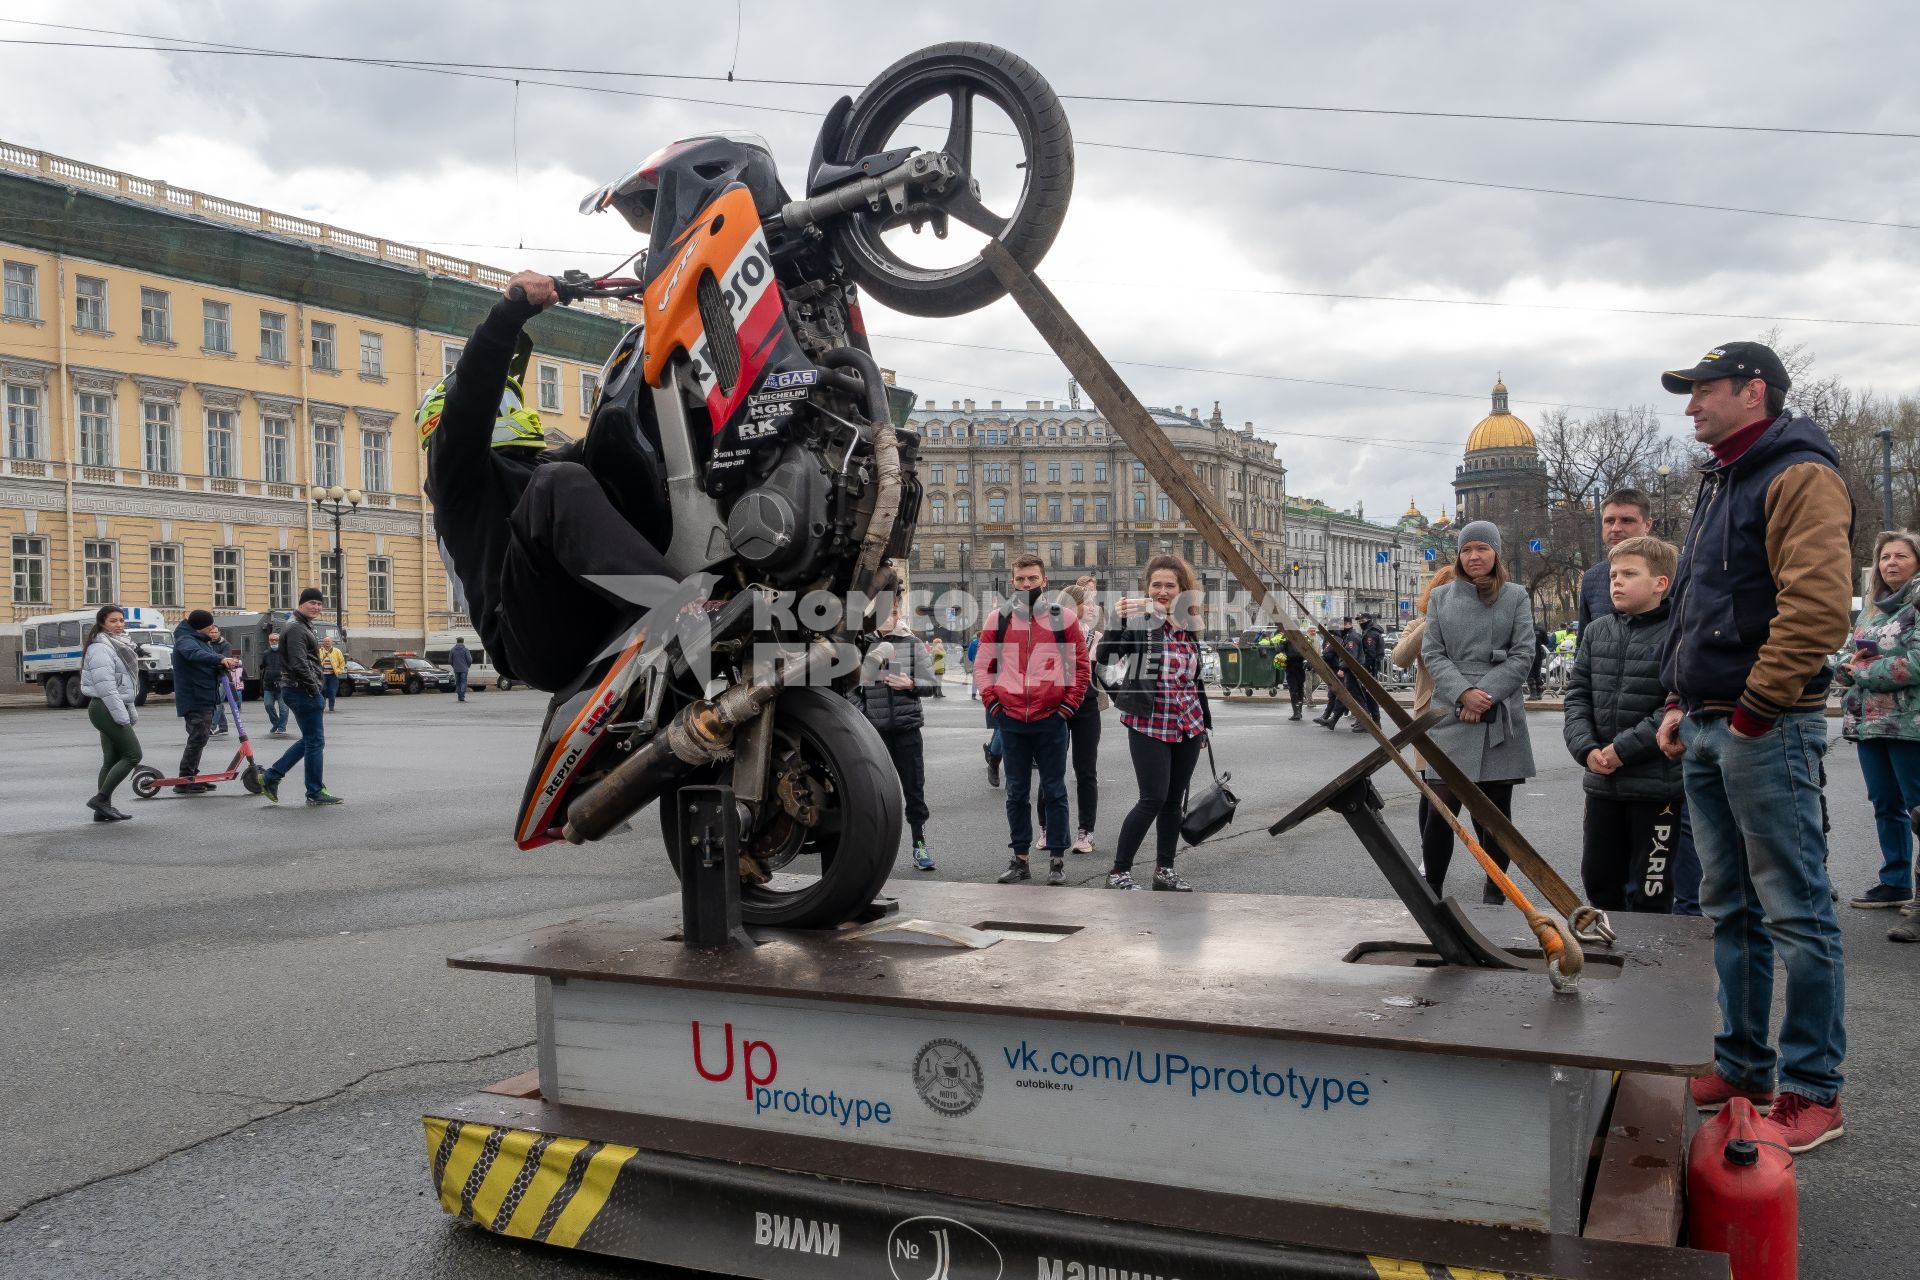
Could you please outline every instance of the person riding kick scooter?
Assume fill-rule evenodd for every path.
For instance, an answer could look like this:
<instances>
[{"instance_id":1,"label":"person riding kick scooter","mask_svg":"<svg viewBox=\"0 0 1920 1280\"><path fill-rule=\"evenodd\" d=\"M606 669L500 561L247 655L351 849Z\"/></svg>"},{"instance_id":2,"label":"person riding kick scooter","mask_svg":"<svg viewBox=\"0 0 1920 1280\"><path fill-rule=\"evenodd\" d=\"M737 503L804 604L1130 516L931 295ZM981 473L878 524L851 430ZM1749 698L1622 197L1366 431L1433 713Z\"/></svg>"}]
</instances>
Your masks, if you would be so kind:
<instances>
[{"instance_id":1,"label":"person riding kick scooter","mask_svg":"<svg viewBox=\"0 0 1920 1280\"><path fill-rule=\"evenodd\" d=\"M618 430L590 431L584 440L549 448L538 413L526 406L521 383L533 346L523 327L559 297L552 278L525 270L512 276L506 291L468 341L453 372L427 394L415 416L427 462L426 487L443 556L466 601L471 618L500 674L549 691L561 688L587 665L618 623L668 596L677 583L661 551L670 531L656 454L643 438L622 438Z\"/></svg>"}]
</instances>

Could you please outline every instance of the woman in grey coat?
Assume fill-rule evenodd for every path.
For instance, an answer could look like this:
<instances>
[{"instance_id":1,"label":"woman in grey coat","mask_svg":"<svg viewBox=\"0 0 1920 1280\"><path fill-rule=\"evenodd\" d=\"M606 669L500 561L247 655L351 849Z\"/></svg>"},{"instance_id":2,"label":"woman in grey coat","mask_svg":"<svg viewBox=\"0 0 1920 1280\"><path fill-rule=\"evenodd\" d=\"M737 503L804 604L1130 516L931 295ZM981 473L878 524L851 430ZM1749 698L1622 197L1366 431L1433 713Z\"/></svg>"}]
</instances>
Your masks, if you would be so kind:
<instances>
[{"instance_id":1,"label":"woman in grey coat","mask_svg":"<svg viewBox=\"0 0 1920 1280\"><path fill-rule=\"evenodd\" d=\"M1434 682L1433 707L1451 709L1452 716L1431 730L1431 740L1509 817L1514 786L1532 776L1535 768L1525 716L1524 693L1536 634L1526 590L1510 582L1501 554L1501 535L1493 522L1473 521L1459 529L1456 581L1432 592L1420 656ZM1428 812L1422 824L1422 849L1426 878L1436 893L1441 893L1453 850L1453 831L1437 812ZM1508 854L1475 822L1480 842L1502 868L1508 866ZM1435 791L1455 814L1461 802L1436 781ZM1483 887L1483 902L1499 903L1503 896L1488 880Z\"/></svg>"},{"instance_id":2,"label":"woman in grey coat","mask_svg":"<svg viewBox=\"0 0 1920 1280\"><path fill-rule=\"evenodd\" d=\"M137 723L138 667L137 654L125 634L125 616L120 606L111 604L100 607L85 646L81 682L82 691L90 700L87 714L100 736L103 758L95 795L86 802L96 822L126 821L131 817L111 804L113 791L140 762L143 755L133 726Z\"/></svg>"}]
</instances>

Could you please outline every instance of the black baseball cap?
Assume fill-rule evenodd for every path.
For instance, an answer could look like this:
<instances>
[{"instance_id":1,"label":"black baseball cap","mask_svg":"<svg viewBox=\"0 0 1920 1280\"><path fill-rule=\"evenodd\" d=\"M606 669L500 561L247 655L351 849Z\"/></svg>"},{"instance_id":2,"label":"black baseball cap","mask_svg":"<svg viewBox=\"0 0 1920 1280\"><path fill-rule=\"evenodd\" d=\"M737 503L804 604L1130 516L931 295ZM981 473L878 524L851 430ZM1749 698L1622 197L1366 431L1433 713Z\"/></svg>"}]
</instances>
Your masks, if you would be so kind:
<instances>
[{"instance_id":1,"label":"black baseball cap","mask_svg":"<svg viewBox=\"0 0 1920 1280\"><path fill-rule=\"evenodd\" d=\"M1690 394L1696 382L1728 378L1748 379L1761 378L1770 387L1784 392L1791 387L1791 379L1777 354L1765 344L1748 341L1723 343L1705 354L1692 369L1662 372L1661 381L1665 390L1676 395Z\"/></svg>"},{"instance_id":2,"label":"black baseball cap","mask_svg":"<svg viewBox=\"0 0 1920 1280\"><path fill-rule=\"evenodd\" d=\"M312 601L319 601L324 603L325 598L324 594L319 588L310 586L302 590L299 596L299 603L303 604Z\"/></svg>"}]
</instances>

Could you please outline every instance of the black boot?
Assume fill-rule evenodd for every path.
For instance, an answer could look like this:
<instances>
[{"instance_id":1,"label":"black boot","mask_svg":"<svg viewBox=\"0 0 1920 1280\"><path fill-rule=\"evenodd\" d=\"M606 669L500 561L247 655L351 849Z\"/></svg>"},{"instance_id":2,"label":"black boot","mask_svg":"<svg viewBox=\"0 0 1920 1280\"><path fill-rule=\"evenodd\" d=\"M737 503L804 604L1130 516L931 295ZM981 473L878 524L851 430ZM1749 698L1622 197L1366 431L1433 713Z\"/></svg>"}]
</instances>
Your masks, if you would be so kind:
<instances>
[{"instance_id":1,"label":"black boot","mask_svg":"<svg viewBox=\"0 0 1920 1280\"><path fill-rule=\"evenodd\" d=\"M1303 717L1303 709L1300 703L1293 703L1290 719L1293 721L1300 721Z\"/></svg>"},{"instance_id":2,"label":"black boot","mask_svg":"<svg viewBox=\"0 0 1920 1280\"><path fill-rule=\"evenodd\" d=\"M92 811L94 822L111 822L116 820L113 810L106 796L101 793L97 793L86 802L86 807Z\"/></svg>"},{"instance_id":3,"label":"black boot","mask_svg":"<svg viewBox=\"0 0 1920 1280\"><path fill-rule=\"evenodd\" d=\"M990 745L983 744L983 754L985 758L989 785L993 788L998 788L1002 785L1001 778L1001 757L994 755L991 750Z\"/></svg>"}]
</instances>

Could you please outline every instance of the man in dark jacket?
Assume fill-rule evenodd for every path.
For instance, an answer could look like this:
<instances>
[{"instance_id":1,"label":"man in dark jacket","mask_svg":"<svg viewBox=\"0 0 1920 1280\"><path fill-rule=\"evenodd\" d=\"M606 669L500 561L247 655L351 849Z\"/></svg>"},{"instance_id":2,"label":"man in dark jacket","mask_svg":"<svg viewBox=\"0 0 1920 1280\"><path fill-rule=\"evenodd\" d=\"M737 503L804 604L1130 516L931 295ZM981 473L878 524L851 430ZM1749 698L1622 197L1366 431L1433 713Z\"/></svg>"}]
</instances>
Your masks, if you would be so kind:
<instances>
[{"instance_id":1,"label":"man in dark jacket","mask_svg":"<svg viewBox=\"0 0 1920 1280\"><path fill-rule=\"evenodd\" d=\"M175 630L172 653L176 715L186 721L187 740L177 775L185 781L175 786L176 792L187 794L212 790L212 784L195 782L202 753L213 727L215 708L222 705L220 683L227 671L240 665L240 660L223 651L214 638L216 631L210 611L196 608Z\"/></svg>"},{"instance_id":2,"label":"man in dark jacket","mask_svg":"<svg viewBox=\"0 0 1920 1280\"><path fill-rule=\"evenodd\" d=\"M466 699L469 671L472 664L471 654L465 645L463 637L457 637L448 657L448 664L455 676L455 688L458 700L463 703Z\"/></svg>"},{"instance_id":3,"label":"man in dark jacket","mask_svg":"<svg viewBox=\"0 0 1920 1280\"><path fill-rule=\"evenodd\" d=\"M1675 568L1676 548L1653 537L1623 540L1610 551L1612 611L1583 627L1575 668L1565 695L1564 739L1572 757L1586 770L1582 783L1586 793L1582 877L1589 903L1603 909L1669 913L1678 828L1684 797L1680 765L1661 751L1656 739L1666 700L1659 672L1671 613L1664 598Z\"/></svg>"},{"instance_id":4,"label":"man in dark jacket","mask_svg":"<svg viewBox=\"0 0 1920 1280\"><path fill-rule=\"evenodd\" d=\"M263 705L270 721L270 737L285 737L289 714L281 694L283 674L283 661L280 651L281 636L277 630L272 630L270 617L262 628L265 633L265 643L262 654L260 681Z\"/></svg>"},{"instance_id":5,"label":"man in dark jacket","mask_svg":"<svg viewBox=\"0 0 1920 1280\"><path fill-rule=\"evenodd\" d=\"M1338 625L1324 635L1321 657L1345 687L1352 689L1349 665L1356 660L1353 645L1353 618L1343 617ZM1347 708L1330 687L1327 691L1327 707L1314 723L1331 730L1336 727L1339 719L1347 713Z\"/></svg>"},{"instance_id":6,"label":"man in dark jacket","mask_svg":"<svg viewBox=\"0 0 1920 1280\"><path fill-rule=\"evenodd\" d=\"M1777 1062L1781 1091L1768 1122L1773 1138L1798 1153L1843 1134L1844 962L1827 873L1819 768L1826 749L1824 705L1832 675L1826 660L1848 634L1853 506L1830 438L1815 422L1784 407L1789 378L1777 355L1761 343L1736 342L1712 350L1692 368L1662 375L1666 390L1687 396L1696 439L1712 450L1676 574L1662 679L1671 699L1658 736L1664 752L1684 759L1685 788L1702 870L1701 904L1713 922L1724 1029L1716 1040L1716 1071L1692 1082L1695 1104L1710 1110L1737 1096L1772 1103ZM1784 1020L1777 1054L1769 1035L1775 955L1787 973Z\"/></svg>"},{"instance_id":7,"label":"man in dark jacket","mask_svg":"<svg viewBox=\"0 0 1920 1280\"><path fill-rule=\"evenodd\" d=\"M1386 650L1384 632L1370 612L1362 612L1359 616L1359 625L1354 637L1353 648L1362 668L1377 677L1383 668ZM1370 717L1377 721L1379 717L1378 703L1349 671L1346 681L1348 688L1367 710ZM1357 721L1349 727L1352 733L1365 733L1365 727Z\"/></svg>"},{"instance_id":8,"label":"man in dark jacket","mask_svg":"<svg viewBox=\"0 0 1920 1280\"><path fill-rule=\"evenodd\" d=\"M904 811L912 834L914 867L925 872L937 869L925 840L925 827L931 813L925 800L925 772L922 730L924 717L921 699L933 695L938 687L927 647L912 633L909 619L897 608L883 639L870 650L862 683L849 694L881 735L900 779L905 806Z\"/></svg>"},{"instance_id":9,"label":"man in dark jacket","mask_svg":"<svg viewBox=\"0 0 1920 1280\"><path fill-rule=\"evenodd\" d=\"M665 503L640 504L637 514L617 508L600 479L585 465L593 438L549 450L537 414L521 405L509 411L502 404L524 325L558 297L552 278L521 271L469 340L450 379L429 393L416 416L427 457L426 493L433 504L436 533L470 615L500 675L552 691L576 677L622 620L671 593L673 577L663 554L628 516L651 519L650 532L665 543Z\"/></svg>"},{"instance_id":10,"label":"man in dark jacket","mask_svg":"<svg viewBox=\"0 0 1920 1280\"><path fill-rule=\"evenodd\" d=\"M324 608L323 594L312 586L301 591L297 608L284 625L282 633L282 694L300 729L302 737L262 774L262 794L278 805L278 785L296 762L303 762L307 803L312 806L334 806L343 802L326 788L323 781L325 708L322 660L312 621Z\"/></svg>"},{"instance_id":11,"label":"man in dark jacket","mask_svg":"<svg viewBox=\"0 0 1920 1280\"><path fill-rule=\"evenodd\" d=\"M1282 633L1279 644L1280 654L1283 660L1291 711L1290 720L1301 721L1305 704L1308 666L1303 656L1289 637Z\"/></svg>"},{"instance_id":12,"label":"man in dark jacket","mask_svg":"<svg viewBox=\"0 0 1920 1280\"><path fill-rule=\"evenodd\" d=\"M1049 884L1064 884L1069 817L1065 778L1070 736L1068 722L1089 692L1091 666L1074 611L1047 600L1045 566L1037 555L1023 554L1012 563L1015 601L992 614L982 628L976 663L982 698L1001 745L1005 771L1005 805L1009 823L1012 858L999 883L1030 881L1029 858L1034 834L1030 786L1037 766L1049 862Z\"/></svg>"},{"instance_id":13,"label":"man in dark jacket","mask_svg":"<svg viewBox=\"0 0 1920 1280\"><path fill-rule=\"evenodd\" d=\"M1621 487L1603 499L1600 519L1602 540L1607 551L1630 538L1646 537L1654 534L1650 499L1642 490ZM1582 577L1577 605L1578 640L1583 644L1591 621L1615 612L1611 600L1610 561L1603 552L1602 557L1585 571Z\"/></svg>"}]
</instances>

